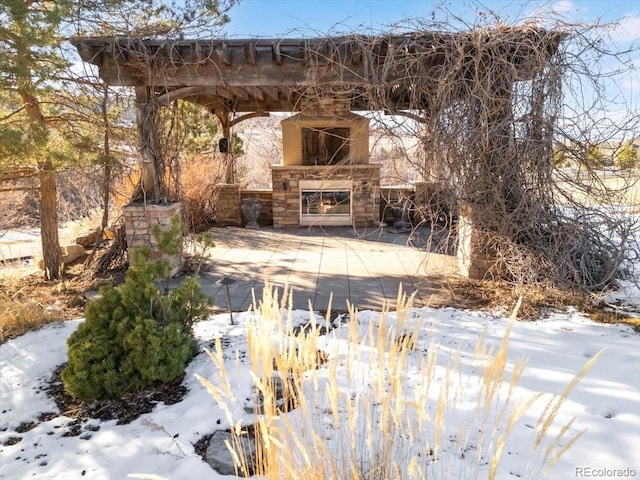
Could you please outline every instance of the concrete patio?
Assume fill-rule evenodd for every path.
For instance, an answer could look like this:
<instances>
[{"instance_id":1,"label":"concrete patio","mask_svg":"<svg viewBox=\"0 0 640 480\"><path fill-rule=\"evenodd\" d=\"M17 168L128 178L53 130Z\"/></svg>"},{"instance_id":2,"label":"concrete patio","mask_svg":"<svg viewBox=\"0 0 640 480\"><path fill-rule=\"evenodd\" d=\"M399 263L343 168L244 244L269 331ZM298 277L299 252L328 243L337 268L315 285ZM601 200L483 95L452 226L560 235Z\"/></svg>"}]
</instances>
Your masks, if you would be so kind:
<instances>
[{"instance_id":1,"label":"concrete patio","mask_svg":"<svg viewBox=\"0 0 640 480\"><path fill-rule=\"evenodd\" d=\"M203 291L215 297L216 310L227 311L228 303L225 288L217 282L228 276L236 281L229 287L232 311L245 311L252 305L252 290L257 300L261 298L264 282L267 278L273 286L282 287L287 285L293 289L293 308L308 309L310 301L315 310L325 310L333 293L332 310L346 310L348 301L360 309L380 309L385 301L395 305L399 284L409 293L416 291L419 304L428 304L447 293L441 286L441 278L458 274L456 257L428 252L428 229L422 229L411 233L399 233L392 227L361 229L356 230L350 227L317 227L286 230L267 228L257 230L230 227L212 229L216 246L209 251L210 257L207 270L202 276Z\"/></svg>"}]
</instances>

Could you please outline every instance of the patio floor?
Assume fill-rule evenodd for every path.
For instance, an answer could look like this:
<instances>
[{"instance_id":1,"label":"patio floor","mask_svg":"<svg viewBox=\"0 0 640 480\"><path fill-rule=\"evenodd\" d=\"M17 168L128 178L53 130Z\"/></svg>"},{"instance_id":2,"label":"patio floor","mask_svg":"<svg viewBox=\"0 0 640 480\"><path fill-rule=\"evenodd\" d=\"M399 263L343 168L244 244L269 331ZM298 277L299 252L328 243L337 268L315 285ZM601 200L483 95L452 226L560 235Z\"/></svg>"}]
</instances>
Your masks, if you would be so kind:
<instances>
[{"instance_id":1,"label":"patio floor","mask_svg":"<svg viewBox=\"0 0 640 480\"><path fill-rule=\"evenodd\" d=\"M348 301L360 309L380 309L385 301L394 305L400 283L408 294L417 291L416 298L420 304L432 304L431 300L440 299L446 292L437 279L457 274L457 257L427 252L428 229L407 233L399 233L393 228L362 229L356 230L350 227L318 227L284 230L266 227L258 230L228 227L211 229L216 246L210 250L209 268L201 275L204 293L214 296L217 309L227 311L228 305L225 287L218 283L224 276L236 280L229 288L232 311L245 311L252 305L252 289L257 299L261 298L264 282L267 278L273 286L282 287L287 285L293 289L293 308L308 309L310 301L314 310L324 311L328 306L330 295L333 294L332 310L346 310Z\"/></svg>"}]
</instances>

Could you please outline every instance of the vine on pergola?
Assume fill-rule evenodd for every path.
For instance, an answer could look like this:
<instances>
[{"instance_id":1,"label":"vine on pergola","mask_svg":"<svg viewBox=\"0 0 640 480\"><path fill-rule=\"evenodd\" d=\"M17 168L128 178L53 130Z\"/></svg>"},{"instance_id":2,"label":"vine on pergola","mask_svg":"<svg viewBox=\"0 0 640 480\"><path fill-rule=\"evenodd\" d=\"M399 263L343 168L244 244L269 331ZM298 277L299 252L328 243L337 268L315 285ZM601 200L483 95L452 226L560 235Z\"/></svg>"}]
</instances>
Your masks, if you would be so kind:
<instances>
[{"instance_id":1,"label":"vine on pergola","mask_svg":"<svg viewBox=\"0 0 640 480\"><path fill-rule=\"evenodd\" d=\"M449 203L447 212L463 207L472 219L480 253L496 260L488 275L519 283L546 282L587 290L600 290L630 272L624 270L638 255L638 244L632 241L640 235L638 224L632 217L610 208L623 189L632 187L633 179L616 192L607 188L595 173L585 166L588 147L602 132L597 131L597 120L587 111L587 121L577 130L575 120L566 116L567 77L582 75L589 82L599 83L598 75L588 69L586 52L595 47L584 34L574 29L546 30L530 25L511 28L478 28L455 34L414 33L406 35L402 42L385 42L385 38L354 36L341 39L329 38L315 51L329 54L327 61L343 50L340 41L348 43L350 51L358 51L368 75L361 86L349 94L363 96L374 111L397 115L376 117L388 135L409 135L418 138L424 147L425 163L419 166L425 179L436 183L438 199ZM553 154L558 145L571 152L575 163L583 169L581 174L570 177L558 170ZM342 85L335 87L330 79L324 84L320 72L314 90L326 96L349 96ZM638 115L633 113L617 128L617 135L638 133ZM587 193L596 206L575 195L578 191ZM581 57L574 53L576 40L580 42ZM424 48L425 34L432 48Z\"/></svg>"},{"instance_id":2,"label":"vine on pergola","mask_svg":"<svg viewBox=\"0 0 640 480\"><path fill-rule=\"evenodd\" d=\"M560 176L554 157L554 148L573 149L574 162L581 163L585 145L592 143L590 127L567 121L566 80L580 75L597 84L597 74L590 72L585 55L586 48L575 54L575 39L589 47L589 38L574 27L543 29L535 25L476 27L463 32L433 32L427 28L407 34L370 36L354 35L316 39L289 50L273 42L268 60L277 66L298 62L304 66L303 75L285 96L291 111L321 110L328 100L346 104L350 110L370 110L389 135L412 135L424 145L425 161L420 167L424 178L440 185L451 210L463 206L470 214L480 242L480 251L497 260L490 274L516 282L547 282L590 290L601 289L623 275L625 262L638 253L631 241L638 232L637 224L608 210L578 201L575 192L586 189L604 205L611 199L611 192L593 176L581 174L568 179ZM165 198L172 190L169 172L180 171L166 162L158 146L158 109L179 97L206 106L207 88L196 85L171 91L160 88L175 72L196 71L204 65L216 65L224 84L224 68L233 68L234 55L226 45L196 43L194 48L184 50L185 41L168 41L152 48L138 40L124 41L120 39L109 46L120 64L147 69L147 86L137 88L141 148L145 170L139 194L150 191L154 200ZM246 42L242 56L246 68L260 64L259 43ZM217 99L224 112L234 113L234 101ZM267 97L282 101L282 92L263 90L258 96ZM637 114L625 126L631 130L639 124ZM243 95L251 94L251 87L244 87Z\"/></svg>"}]
</instances>

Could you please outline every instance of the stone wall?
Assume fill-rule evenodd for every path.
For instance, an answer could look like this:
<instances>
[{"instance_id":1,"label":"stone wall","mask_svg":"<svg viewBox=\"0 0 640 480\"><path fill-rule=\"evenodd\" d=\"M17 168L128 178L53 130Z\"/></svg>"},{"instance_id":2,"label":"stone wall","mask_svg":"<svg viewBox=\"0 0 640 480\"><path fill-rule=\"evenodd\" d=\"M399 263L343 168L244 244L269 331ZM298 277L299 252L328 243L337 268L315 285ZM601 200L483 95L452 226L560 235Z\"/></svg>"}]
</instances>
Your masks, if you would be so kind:
<instances>
[{"instance_id":1,"label":"stone wall","mask_svg":"<svg viewBox=\"0 0 640 480\"><path fill-rule=\"evenodd\" d=\"M397 206L402 207L404 199L413 199L415 192L413 186L400 186L396 187L386 186L380 188L380 217L382 221L389 222L393 221L394 217L392 213L392 208Z\"/></svg>"},{"instance_id":2,"label":"stone wall","mask_svg":"<svg viewBox=\"0 0 640 480\"><path fill-rule=\"evenodd\" d=\"M380 164L365 165L333 166L272 166L273 204L273 224L275 228L294 228L300 226L300 180L350 180L352 184L352 196L351 200L352 216L352 225L357 227L378 224L380 220Z\"/></svg>"},{"instance_id":3,"label":"stone wall","mask_svg":"<svg viewBox=\"0 0 640 480\"><path fill-rule=\"evenodd\" d=\"M238 226L242 225L241 198L241 188L239 184L220 184L216 186L216 197L215 201L216 211L216 223L220 226Z\"/></svg>"},{"instance_id":4,"label":"stone wall","mask_svg":"<svg viewBox=\"0 0 640 480\"><path fill-rule=\"evenodd\" d=\"M151 247L151 260L163 259L169 261L172 276L179 272L182 266L182 255L168 255L160 251L157 247L157 243L152 234L153 226L158 224L162 230L167 229L171 226L171 220L174 215L181 215L182 203L178 202L166 205L144 204L131 204L123 207L123 214L125 218L125 226L128 248L129 250L146 245ZM133 259L129 256L130 265L133 265Z\"/></svg>"}]
</instances>

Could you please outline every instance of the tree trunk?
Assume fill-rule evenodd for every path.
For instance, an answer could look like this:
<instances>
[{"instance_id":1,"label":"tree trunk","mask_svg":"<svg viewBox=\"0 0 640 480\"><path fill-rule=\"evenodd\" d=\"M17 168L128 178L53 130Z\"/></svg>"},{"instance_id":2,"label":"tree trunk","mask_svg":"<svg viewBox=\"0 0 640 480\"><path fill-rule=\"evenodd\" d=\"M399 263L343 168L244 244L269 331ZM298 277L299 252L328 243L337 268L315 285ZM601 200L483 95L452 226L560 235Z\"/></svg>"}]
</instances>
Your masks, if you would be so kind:
<instances>
[{"instance_id":1,"label":"tree trunk","mask_svg":"<svg viewBox=\"0 0 640 480\"><path fill-rule=\"evenodd\" d=\"M62 256L59 243L58 228L56 175L51 160L47 159L38 163L38 174L40 182L40 206L41 238L45 280L58 280L61 274L62 266ZM46 136L47 128L45 119L37 99L29 90L29 80L22 79L19 83L18 91L24 103L26 113L41 130L42 135Z\"/></svg>"},{"instance_id":2,"label":"tree trunk","mask_svg":"<svg viewBox=\"0 0 640 480\"><path fill-rule=\"evenodd\" d=\"M57 201L57 191L55 173L52 165L50 161L46 161L39 164L40 171L39 175L40 181L40 207L41 237L43 258L45 275L45 280L57 280L60 278L62 263L62 257L59 243L58 228Z\"/></svg>"}]
</instances>

